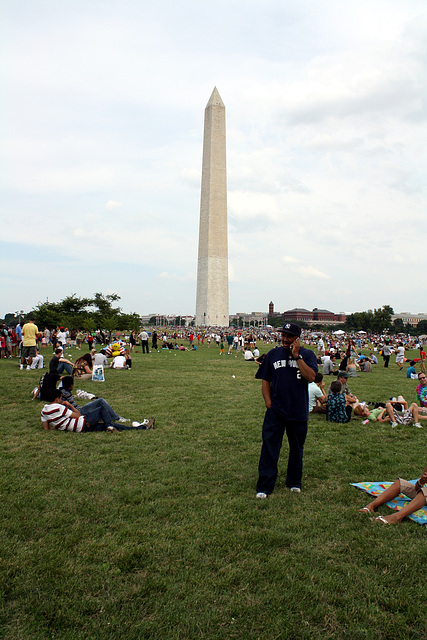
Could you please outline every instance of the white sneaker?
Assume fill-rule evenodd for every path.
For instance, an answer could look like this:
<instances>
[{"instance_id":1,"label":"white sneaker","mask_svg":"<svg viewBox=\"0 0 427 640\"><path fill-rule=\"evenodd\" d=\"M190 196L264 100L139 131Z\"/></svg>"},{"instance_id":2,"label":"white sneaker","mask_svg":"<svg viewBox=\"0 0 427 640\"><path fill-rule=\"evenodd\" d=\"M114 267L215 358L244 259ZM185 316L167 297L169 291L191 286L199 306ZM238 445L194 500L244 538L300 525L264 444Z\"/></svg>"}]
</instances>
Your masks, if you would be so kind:
<instances>
[{"instance_id":1,"label":"white sneaker","mask_svg":"<svg viewBox=\"0 0 427 640\"><path fill-rule=\"evenodd\" d=\"M149 421L148 419L145 419L141 422L133 421L132 423L132 427L137 427L147 425Z\"/></svg>"},{"instance_id":2,"label":"white sneaker","mask_svg":"<svg viewBox=\"0 0 427 640\"><path fill-rule=\"evenodd\" d=\"M264 499L268 498L268 494L267 494L264 492L257 492L255 497L257 498L255 499Z\"/></svg>"},{"instance_id":3,"label":"white sneaker","mask_svg":"<svg viewBox=\"0 0 427 640\"><path fill-rule=\"evenodd\" d=\"M414 427L419 428L423 428L423 426L418 422L416 423L414 423Z\"/></svg>"},{"instance_id":4,"label":"white sneaker","mask_svg":"<svg viewBox=\"0 0 427 640\"><path fill-rule=\"evenodd\" d=\"M301 489L298 487L291 487L290 490L291 492L296 493L301 493Z\"/></svg>"},{"instance_id":5,"label":"white sneaker","mask_svg":"<svg viewBox=\"0 0 427 640\"><path fill-rule=\"evenodd\" d=\"M393 422L391 425L392 428L394 428L398 427L398 423L397 422Z\"/></svg>"},{"instance_id":6,"label":"white sneaker","mask_svg":"<svg viewBox=\"0 0 427 640\"><path fill-rule=\"evenodd\" d=\"M125 423L129 421L129 419L123 417L119 417L118 422L121 423Z\"/></svg>"},{"instance_id":7,"label":"white sneaker","mask_svg":"<svg viewBox=\"0 0 427 640\"><path fill-rule=\"evenodd\" d=\"M27 366L26 370L29 371L31 370L31 367L29 366Z\"/></svg>"}]
</instances>

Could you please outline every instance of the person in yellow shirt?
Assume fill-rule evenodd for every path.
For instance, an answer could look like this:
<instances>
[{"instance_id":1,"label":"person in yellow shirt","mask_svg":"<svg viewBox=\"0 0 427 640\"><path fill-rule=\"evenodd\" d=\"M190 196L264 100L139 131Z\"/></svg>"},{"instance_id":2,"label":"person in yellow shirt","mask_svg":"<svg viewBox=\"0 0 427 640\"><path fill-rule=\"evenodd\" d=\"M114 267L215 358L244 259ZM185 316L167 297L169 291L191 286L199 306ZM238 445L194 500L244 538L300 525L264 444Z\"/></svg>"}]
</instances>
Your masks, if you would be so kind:
<instances>
[{"instance_id":1,"label":"person in yellow shirt","mask_svg":"<svg viewBox=\"0 0 427 640\"><path fill-rule=\"evenodd\" d=\"M39 332L38 328L35 324L34 318L31 318L29 322L25 323L22 329L22 335L23 341L21 355L21 360L20 369L22 370L24 366L25 360L27 363L27 370L30 370L33 357L35 357L36 353L36 337Z\"/></svg>"}]
</instances>

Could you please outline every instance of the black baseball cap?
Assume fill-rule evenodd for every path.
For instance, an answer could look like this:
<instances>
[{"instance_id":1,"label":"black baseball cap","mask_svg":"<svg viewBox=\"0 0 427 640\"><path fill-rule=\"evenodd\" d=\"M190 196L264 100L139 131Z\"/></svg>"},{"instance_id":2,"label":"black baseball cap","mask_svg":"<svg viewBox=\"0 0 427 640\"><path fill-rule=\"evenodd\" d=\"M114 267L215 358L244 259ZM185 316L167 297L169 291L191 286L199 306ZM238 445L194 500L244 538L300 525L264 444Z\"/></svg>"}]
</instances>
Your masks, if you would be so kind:
<instances>
[{"instance_id":1,"label":"black baseball cap","mask_svg":"<svg viewBox=\"0 0 427 640\"><path fill-rule=\"evenodd\" d=\"M279 332L284 333L286 333L295 336L300 337L301 333L301 327L298 325L294 323L286 323L280 330L279 328Z\"/></svg>"}]
</instances>

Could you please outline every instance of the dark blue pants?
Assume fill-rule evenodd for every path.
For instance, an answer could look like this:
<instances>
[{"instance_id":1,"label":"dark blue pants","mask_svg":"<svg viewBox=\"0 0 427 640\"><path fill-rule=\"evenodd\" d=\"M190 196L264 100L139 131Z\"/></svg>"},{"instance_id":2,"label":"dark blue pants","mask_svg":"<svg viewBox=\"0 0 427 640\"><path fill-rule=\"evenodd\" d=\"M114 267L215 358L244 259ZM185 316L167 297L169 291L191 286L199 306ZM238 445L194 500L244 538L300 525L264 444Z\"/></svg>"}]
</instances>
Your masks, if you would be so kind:
<instances>
[{"instance_id":1,"label":"dark blue pants","mask_svg":"<svg viewBox=\"0 0 427 640\"><path fill-rule=\"evenodd\" d=\"M149 349L148 340L141 340L141 343L142 353L149 353Z\"/></svg>"},{"instance_id":2,"label":"dark blue pants","mask_svg":"<svg viewBox=\"0 0 427 640\"><path fill-rule=\"evenodd\" d=\"M287 420L270 409L266 409L262 432L262 448L259 463L259 476L257 486L257 492L273 493L278 471L278 462L284 433L286 433L289 445L289 454L286 479L286 487L301 487L301 483L303 463L303 450L307 432L307 421L301 421Z\"/></svg>"}]
</instances>

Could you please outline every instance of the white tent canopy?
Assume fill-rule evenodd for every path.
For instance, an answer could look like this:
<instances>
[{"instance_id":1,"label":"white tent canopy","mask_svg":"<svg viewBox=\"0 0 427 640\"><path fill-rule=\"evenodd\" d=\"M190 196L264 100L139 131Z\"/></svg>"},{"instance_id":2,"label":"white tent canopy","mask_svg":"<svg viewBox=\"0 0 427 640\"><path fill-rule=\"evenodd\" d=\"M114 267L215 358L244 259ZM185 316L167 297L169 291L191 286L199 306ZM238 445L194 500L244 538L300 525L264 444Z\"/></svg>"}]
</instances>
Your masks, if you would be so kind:
<instances>
[{"instance_id":1,"label":"white tent canopy","mask_svg":"<svg viewBox=\"0 0 427 640\"><path fill-rule=\"evenodd\" d=\"M341 335L345 334L345 331L341 330L336 330L338 331L333 332L333 335Z\"/></svg>"}]
</instances>

